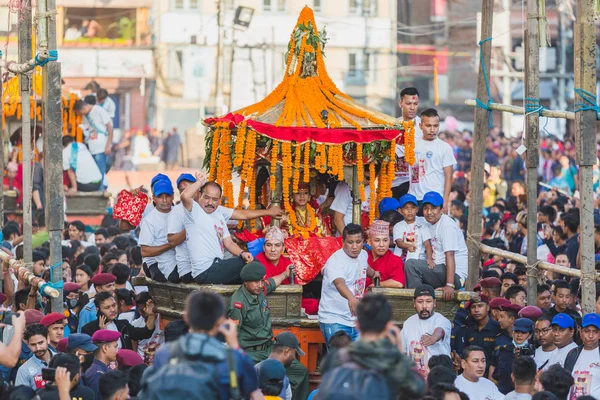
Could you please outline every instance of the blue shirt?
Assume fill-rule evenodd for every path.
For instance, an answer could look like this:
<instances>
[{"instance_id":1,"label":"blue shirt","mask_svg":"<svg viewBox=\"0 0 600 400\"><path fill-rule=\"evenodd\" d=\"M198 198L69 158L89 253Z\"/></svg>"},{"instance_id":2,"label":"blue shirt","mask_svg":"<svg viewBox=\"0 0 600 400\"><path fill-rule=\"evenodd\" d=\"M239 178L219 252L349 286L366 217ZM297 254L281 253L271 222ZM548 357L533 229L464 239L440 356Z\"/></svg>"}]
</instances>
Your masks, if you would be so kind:
<instances>
[{"instance_id":1,"label":"blue shirt","mask_svg":"<svg viewBox=\"0 0 600 400\"><path fill-rule=\"evenodd\" d=\"M89 322L93 321L97 319L97 310L94 302L95 301L91 300L80 312L78 325L77 332L81 333L83 326Z\"/></svg>"},{"instance_id":2,"label":"blue shirt","mask_svg":"<svg viewBox=\"0 0 600 400\"><path fill-rule=\"evenodd\" d=\"M98 383L101 376L110 370L108 366L102 362L95 358L90 367L86 371L84 375L84 379L85 385L94 391L97 400L100 400L101 398L99 391L99 387Z\"/></svg>"},{"instance_id":3,"label":"blue shirt","mask_svg":"<svg viewBox=\"0 0 600 400\"><path fill-rule=\"evenodd\" d=\"M34 391L42 388L45 386L45 382L42 379L42 368L47 368L47 364L43 361L39 359L35 356L33 356L27 361L18 369L15 381L15 386L23 385L31 387ZM55 353L49 350L52 357Z\"/></svg>"}]
</instances>

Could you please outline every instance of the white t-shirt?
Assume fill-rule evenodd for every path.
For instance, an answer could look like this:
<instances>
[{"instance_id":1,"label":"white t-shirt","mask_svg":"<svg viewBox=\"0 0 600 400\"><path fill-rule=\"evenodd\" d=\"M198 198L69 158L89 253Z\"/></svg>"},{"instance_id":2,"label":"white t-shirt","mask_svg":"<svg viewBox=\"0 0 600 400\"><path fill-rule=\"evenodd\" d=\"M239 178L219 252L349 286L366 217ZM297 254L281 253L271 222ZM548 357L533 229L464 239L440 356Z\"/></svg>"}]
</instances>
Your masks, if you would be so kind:
<instances>
[{"instance_id":1,"label":"white t-shirt","mask_svg":"<svg viewBox=\"0 0 600 400\"><path fill-rule=\"evenodd\" d=\"M428 366L428 361L432 356L444 354L450 356L451 350L450 344L451 332L451 322L440 313L434 312L430 318L426 319L420 319L418 314L414 314L405 321L401 334L405 353L415 361L418 370L426 375L429 371ZM431 335L438 328L444 329L444 336L441 340L430 346L426 347L421 344L421 339L424 334Z\"/></svg>"},{"instance_id":2,"label":"white t-shirt","mask_svg":"<svg viewBox=\"0 0 600 400\"><path fill-rule=\"evenodd\" d=\"M352 224L353 198L348 184L344 182L338 183L334 192L334 200L329 208L332 210L344 214L344 225ZM365 201L362 202L361 209L364 213L369 211L370 188L368 184L364 186L365 196Z\"/></svg>"},{"instance_id":3,"label":"white t-shirt","mask_svg":"<svg viewBox=\"0 0 600 400\"><path fill-rule=\"evenodd\" d=\"M464 282L468 273L468 252L463 233L457 223L448 215L442 214L440 220L434 225L429 224L431 232L431 243L435 265L446 264L445 252L454 251L455 264L456 268L455 272Z\"/></svg>"},{"instance_id":4,"label":"white t-shirt","mask_svg":"<svg viewBox=\"0 0 600 400\"><path fill-rule=\"evenodd\" d=\"M545 371L551 366L558 363L562 367L564 367L564 363L568 354L570 350L577 347L576 343L573 342L559 350L558 347L550 358L548 363L544 369Z\"/></svg>"},{"instance_id":5,"label":"white t-shirt","mask_svg":"<svg viewBox=\"0 0 600 400\"><path fill-rule=\"evenodd\" d=\"M63 170L66 171L71 168L72 157L76 155L76 164L75 173L77 182L83 184L98 182L102 180L102 176L90 152L85 145L81 143L77 143L77 152L73 149L74 143L71 143L63 149Z\"/></svg>"},{"instance_id":6,"label":"white t-shirt","mask_svg":"<svg viewBox=\"0 0 600 400\"><path fill-rule=\"evenodd\" d=\"M151 202L147 204L142 214L142 219L146 217L149 213L153 211L155 208L154 204Z\"/></svg>"},{"instance_id":7,"label":"white t-shirt","mask_svg":"<svg viewBox=\"0 0 600 400\"><path fill-rule=\"evenodd\" d=\"M499 391L495 384L489 380L483 377L479 378L478 382L472 382L468 380L461 374L456 378L455 383L456 388L468 395L470 400L502 400L505 398L503 394L499 392Z\"/></svg>"},{"instance_id":8,"label":"white t-shirt","mask_svg":"<svg viewBox=\"0 0 600 400\"><path fill-rule=\"evenodd\" d=\"M172 210L169 215L168 223L167 234L176 234L185 229L185 211L182 203L178 203ZM191 272L191 263L187 243L188 241L186 233L186 239L179 245L175 249L179 277Z\"/></svg>"},{"instance_id":9,"label":"white t-shirt","mask_svg":"<svg viewBox=\"0 0 600 400\"><path fill-rule=\"evenodd\" d=\"M83 116L82 121L85 128L84 133L86 137L89 150L92 155L102 153L104 153L108 138L108 133L107 124L112 124L112 121L108 113L99 105L94 105L87 115Z\"/></svg>"},{"instance_id":10,"label":"white t-shirt","mask_svg":"<svg viewBox=\"0 0 600 400\"><path fill-rule=\"evenodd\" d=\"M532 396L530 394L522 393L518 393L515 391L511 391L513 392L509 392L505 397L505 400L531 400Z\"/></svg>"},{"instance_id":11,"label":"white t-shirt","mask_svg":"<svg viewBox=\"0 0 600 400\"><path fill-rule=\"evenodd\" d=\"M406 252L406 259L426 259L426 254L424 244L426 241L431 239L431 234L428 223L426 222L425 218L417 216L415 220L412 224L409 224L404 220L396 224L393 229L393 237L394 243L400 238L403 242L414 243L416 246L416 252ZM393 253L402 258L402 255L405 250L397 246L396 247Z\"/></svg>"},{"instance_id":12,"label":"white t-shirt","mask_svg":"<svg viewBox=\"0 0 600 400\"><path fill-rule=\"evenodd\" d=\"M548 366L548 364L544 364L554 355L557 350L556 346L552 351L545 352L541 346L535 351L534 360L538 369L544 365L543 369L546 370Z\"/></svg>"},{"instance_id":13,"label":"white t-shirt","mask_svg":"<svg viewBox=\"0 0 600 400\"><path fill-rule=\"evenodd\" d=\"M112 98L108 97L107 97L104 102L101 106L103 110L107 113L111 120L114 119L116 112L116 106Z\"/></svg>"},{"instance_id":14,"label":"white t-shirt","mask_svg":"<svg viewBox=\"0 0 600 400\"><path fill-rule=\"evenodd\" d=\"M151 338L138 341L137 353L144 359L146 350L150 344L155 343L158 345L164 344L164 333L162 329L160 329L160 314L157 314L156 319L155 325L155 329ZM132 326L140 328L146 326L146 320L141 316L135 320L131 324Z\"/></svg>"},{"instance_id":15,"label":"white t-shirt","mask_svg":"<svg viewBox=\"0 0 600 400\"><path fill-rule=\"evenodd\" d=\"M227 222L231 219L234 211L234 209L225 207L223 206L218 206L214 213L216 213L220 214L222 218L223 219Z\"/></svg>"},{"instance_id":16,"label":"white t-shirt","mask_svg":"<svg viewBox=\"0 0 600 400\"><path fill-rule=\"evenodd\" d=\"M432 141L417 140L415 148L415 164L410 167L410 186L409 193L415 195L418 200L422 200L425 193L431 191L435 191L442 195L444 194L444 168L448 166L452 166L456 164L454 153L450 145L438 138Z\"/></svg>"},{"instance_id":17,"label":"white t-shirt","mask_svg":"<svg viewBox=\"0 0 600 400\"><path fill-rule=\"evenodd\" d=\"M138 242L140 246L144 245L149 246L160 246L168 243L167 234L168 221L170 213L163 213L155 209L144 218L143 218L140 224L140 234ZM144 260L149 267L154 263L158 263L158 267L166 279L176 266L176 254L174 249L170 249L159 255L154 257L145 257Z\"/></svg>"},{"instance_id":18,"label":"white t-shirt","mask_svg":"<svg viewBox=\"0 0 600 400\"><path fill-rule=\"evenodd\" d=\"M356 316L352 315L348 305L348 300L341 295L334 284L334 280L342 278L346 285L356 298L361 299L364 293L368 263L368 255L363 249L357 258L352 258L346 254L343 248L330 255L323 269L323 277L321 297L318 313L320 323L332 324L336 323L351 327L355 326Z\"/></svg>"},{"instance_id":19,"label":"white t-shirt","mask_svg":"<svg viewBox=\"0 0 600 400\"><path fill-rule=\"evenodd\" d=\"M405 155L405 149L404 145L396 144L396 149L395 177L391 187L396 187L401 185L407 182L409 182L410 178L409 165L404 159ZM421 130L419 126L420 121L420 117L417 116L414 120L415 137L415 141L421 139L423 135ZM398 120L400 124L404 121L401 116Z\"/></svg>"},{"instance_id":20,"label":"white t-shirt","mask_svg":"<svg viewBox=\"0 0 600 400\"><path fill-rule=\"evenodd\" d=\"M572 375L575 382L571 389L569 400L576 400L577 397L585 395L590 395L597 399L600 399L600 358L598 348L591 350L582 349L573 369Z\"/></svg>"},{"instance_id":21,"label":"white t-shirt","mask_svg":"<svg viewBox=\"0 0 600 400\"><path fill-rule=\"evenodd\" d=\"M187 234L188 248L194 251L189 251L192 273L192 277L196 277L210 268L216 258L223 259L225 250L223 240L230 236L226 221L222 214L216 211L208 215L196 202L193 202L193 206L191 212L184 208L184 222Z\"/></svg>"}]
</instances>

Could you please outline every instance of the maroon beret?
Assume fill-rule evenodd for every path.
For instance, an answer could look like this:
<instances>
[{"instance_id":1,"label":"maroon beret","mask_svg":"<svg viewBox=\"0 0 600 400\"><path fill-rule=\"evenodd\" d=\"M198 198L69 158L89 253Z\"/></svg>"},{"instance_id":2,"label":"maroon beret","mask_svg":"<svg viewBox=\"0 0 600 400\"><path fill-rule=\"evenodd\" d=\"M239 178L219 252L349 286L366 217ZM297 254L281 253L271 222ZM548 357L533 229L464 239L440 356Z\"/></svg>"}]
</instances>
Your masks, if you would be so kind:
<instances>
[{"instance_id":1,"label":"maroon beret","mask_svg":"<svg viewBox=\"0 0 600 400\"><path fill-rule=\"evenodd\" d=\"M482 279L480 282L481 287L484 288L491 288L498 287L502 286L502 282L498 278L494 277L487 277L489 278Z\"/></svg>"},{"instance_id":2,"label":"maroon beret","mask_svg":"<svg viewBox=\"0 0 600 400\"><path fill-rule=\"evenodd\" d=\"M489 304L492 309L500 309L501 306L505 306L511 304L510 301L504 298L500 297L499 297L491 300Z\"/></svg>"},{"instance_id":3,"label":"maroon beret","mask_svg":"<svg viewBox=\"0 0 600 400\"><path fill-rule=\"evenodd\" d=\"M44 314L37 310L33 309L28 309L24 311L25 315L26 325L32 325L30 324L40 323L40 321L44 318Z\"/></svg>"},{"instance_id":4,"label":"maroon beret","mask_svg":"<svg viewBox=\"0 0 600 400\"><path fill-rule=\"evenodd\" d=\"M481 285L478 283L473 289L474 292L480 292L481 290Z\"/></svg>"},{"instance_id":5,"label":"maroon beret","mask_svg":"<svg viewBox=\"0 0 600 400\"><path fill-rule=\"evenodd\" d=\"M68 293L75 292L79 291L81 287L80 285L74 282L67 282L64 284L63 291L64 293Z\"/></svg>"},{"instance_id":6,"label":"maroon beret","mask_svg":"<svg viewBox=\"0 0 600 400\"><path fill-rule=\"evenodd\" d=\"M91 278L91 282L95 285L105 285L110 283L114 283L116 279L115 275L108 273L99 273Z\"/></svg>"},{"instance_id":7,"label":"maroon beret","mask_svg":"<svg viewBox=\"0 0 600 400\"><path fill-rule=\"evenodd\" d=\"M68 338L69 337L61 339L59 342L58 342L56 350L61 353L65 353L67 352Z\"/></svg>"},{"instance_id":8,"label":"maroon beret","mask_svg":"<svg viewBox=\"0 0 600 400\"><path fill-rule=\"evenodd\" d=\"M95 343L105 343L114 342L119 340L121 336L119 332L118 331L106 330L98 330L93 334L92 338L92 342Z\"/></svg>"},{"instance_id":9,"label":"maroon beret","mask_svg":"<svg viewBox=\"0 0 600 400\"><path fill-rule=\"evenodd\" d=\"M0 305L4 303L6 301L7 297L6 295L0 292Z\"/></svg>"},{"instance_id":10,"label":"maroon beret","mask_svg":"<svg viewBox=\"0 0 600 400\"><path fill-rule=\"evenodd\" d=\"M43 326L49 327L54 324L61 322L61 324L66 317L62 314L57 312L53 312L45 316L40 320L40 324L45 325Z\"/></svg>"},{"instance_id":11,"label":"maroon beret","mask_svg":"<svg viewBox=\"0 0 600 400\"><path fill-rule=\"evenodd\" d=\"M132 350L126 349L119 349L117 353L117 362L119 367L133 367L137 365L143 364L143 360L140 355L136 352Z\"/></svg>"},{"instance_id":12,"label":"maroon beret","mask_svg":"<svg viewBox=\"0 0 600 400\"><path fill-rule=\"evenodd\" d=\"M505 305L500 305L499 308L500 311L512 311L518 313L522 308L522 307L516 304L510 303Z\"/></svg>"},{"instance_id":13,"label":"maroon beret","mask_svg":"<svg viewBox=\"0 0 600 400\"><path fill-rule=\"evenodd\" d=\"M518 315L522 318L526 318L531 320L535 322L539 318L541 317L543 313L541 309L536 306L526 306L519 311Z\"/></svg>"},{"instance_id":14,"label":"maroon beret","mask_svg":"<svg viewBox=\"0 0 600 400\"><path fill-rule=\"evenodd\" d=\"M465 309L469 309L471 305L483 302L484 303L489 304L489 298L485 295L479 295L479 299L475 299L470 301L467 301L465 304Z\"/></svg>"}]
</instances>

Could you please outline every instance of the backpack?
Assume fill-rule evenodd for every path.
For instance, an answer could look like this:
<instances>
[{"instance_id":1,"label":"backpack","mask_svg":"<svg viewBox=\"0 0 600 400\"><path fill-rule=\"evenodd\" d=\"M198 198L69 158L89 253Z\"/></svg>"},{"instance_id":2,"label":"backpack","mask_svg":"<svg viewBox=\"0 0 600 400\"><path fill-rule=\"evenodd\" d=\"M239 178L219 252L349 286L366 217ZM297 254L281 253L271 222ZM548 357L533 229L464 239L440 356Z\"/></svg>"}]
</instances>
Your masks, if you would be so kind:
<instances>
[{"instance_id":1,"label":"backpack","mask_svg":"<svg viewBox=\"0 0 600 400\"><path fill-rule=\"evenodd\" d=\"M179 340L172 345L170 362L156 370L149 368L142 378L140 398L148 400L186 399L221 400L221 395L217 367L221 360L206 360L199 356L194 357L184 354ZM228 349L227 359L228 369L231 369L232 351ZM231 390L233 399L235 391Z\"/></svg>"},{"instance_id":2,"label":"backpack","mask_svg":"<svg viewBox=\"0 0 600 400\"><path fill-rule=\"evenodd\" d=\"M346 351L340 351L340 357L344 364L324 373L318 392L314 398L318 400L336 400L340 399L349 400L356 400L373 399L382 400L391 399L391 393L385 378L382 374L377 371L364 368L350 359Z\"/></svg>"}]
</instances>

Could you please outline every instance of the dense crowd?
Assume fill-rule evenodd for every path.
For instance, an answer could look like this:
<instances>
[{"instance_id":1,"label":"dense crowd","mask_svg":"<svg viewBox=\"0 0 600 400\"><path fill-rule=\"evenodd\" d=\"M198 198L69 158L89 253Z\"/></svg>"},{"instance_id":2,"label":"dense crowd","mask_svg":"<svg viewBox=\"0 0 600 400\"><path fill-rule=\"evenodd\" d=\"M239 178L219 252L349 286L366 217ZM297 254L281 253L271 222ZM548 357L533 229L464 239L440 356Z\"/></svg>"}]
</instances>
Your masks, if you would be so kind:
<instances>
[{"instance_id":1,"label":"dense crowd","mask_svg":"<svg viewBox=\"0 0 600 400\"><path fill-rule=\"evenodd\" d=\"M301 184L292 196L292 215L266 203L255 209L230 209L222 206L222 188L202 175L181 174L174 184L166 175L158 174L149 183L151 202L128 207L128 217L117 220L107 217L98 229L76 220L65 224L61 264L64 313L51 312L51 300L39 289L40 281L53 282L44 212L37 211L34 223L32 278L24 267L14 271L9 262L3 262L0 364L4 399L153 399L176 398L229 399L349 399L370 397L380 399L577 399L600 398L600 297L594 313L582 314L580 279L547 272L538 276L537 304L526 304L530 272L525 266L495 255L482 258L478 294L449 316L447 304L454 304L467 278L466 218L469 204L470 133L440 130L440 117L434 108L418 113L418 91L408 87L401 92L402 119L416 122L415 164L406 163L404 146L398 145L392 196L378 203L378 219L352 224L353 197L349 186L323 175L316 188ZM543 139L538 212L538 258L569 268L579 267L579 211L577 170L569 143ZM493 131L487 144L482 243L526 255L527 211L522 159L516 149L518 144ZM308 241L336 239L329 254L303 289L302 317L317 320L325 345L319 355L319 380L313 381L299 358L306 355L301 344L291 330L274 334L268 295L278 287L295 283L292 249L285 249L290 236ZM226 284L238 286L229 299L204 291L193 291L187 298L182 318L163 323L147 287L136 285L136 277L148 277L165 285L198 284ZM98 161L89 144L78 143L68 136L64 140L63 163L73 188L103 184L104 171L90 180L79 175L91 172L77 163ZM412 289L414 312L399 329L394 323L394 309L385 295L369 293L372 287ZM20 224L10 220L3 228L3 251L12 258L24 259ZM237 221L258 220L258 235L250 236ZM143 199L141 187L130 194L134 202ZM596 245L600 249L600 214L596 226ZM269 225L272 218L281 219L281 227ZM75 109L92 111L95 106L79 105ZM368 216L368 198L361 210ZM175 205L175 190L181 200Z\"/></svg>"}]
</instances>

